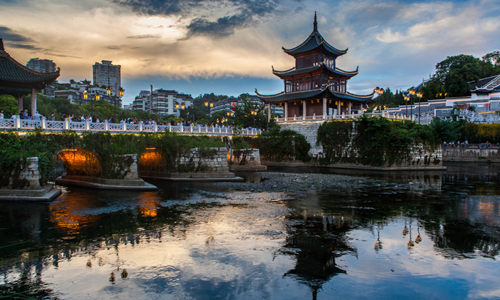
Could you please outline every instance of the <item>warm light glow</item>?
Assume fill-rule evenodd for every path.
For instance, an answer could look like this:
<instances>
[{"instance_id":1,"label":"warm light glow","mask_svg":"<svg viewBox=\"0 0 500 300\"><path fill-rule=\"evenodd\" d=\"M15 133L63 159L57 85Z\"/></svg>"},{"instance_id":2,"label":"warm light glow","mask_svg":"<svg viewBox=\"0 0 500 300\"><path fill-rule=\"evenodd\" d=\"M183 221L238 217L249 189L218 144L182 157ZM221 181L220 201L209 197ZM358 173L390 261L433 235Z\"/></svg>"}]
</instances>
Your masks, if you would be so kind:
<instances>
[{"instance_id":1,"label":"warm light glow","mask_svg":"<svg viewBox=\"0 0 500 300\"><path fill-rule=\"evenodd\" d=\"M205 106L208 106L209 104L208 100L207 102L206 100L204 103Z\"/></svg>"},{"instance_id":2,"label":"warm light glow","mask_svg":"<svg viewBox=\"0 0 500 300\"><path fill-rule=\"evenodd\" d=\"M210 107L213 107L213 103L210 103Z\"/></svg>"},{"instance_id":3,"label":"warm light glow","mask_svg":"<svg viewBox=\"0 0 500 300\"><path fill-rule=\"evenodd\" d=\"M64 164L66 171L68 175L87 176L98 176L100 169L100 164L98 160L96 155L90 152L78 147L79 148L71 148L63 150L58 154Z\"/></svg>"},{"instance_id":4,"label":"warm light glow","mask_svg":"<svg viewBox=\"0 0 500 300\"><path fill-rule=\"evenodd\" d=\"M176 103L175 106L176 109L180 108L179 107L179 103Z\"/></svg>"},{"instance_id":5,"label":"warm light glow","mask_svg":"<svg viewBox=\"0 0 500 300\"><path fill-rule=\"evenodd\" d=\"M121 98L124 94L124 89L120 88L119 93L119 94Z\"/></svg>"},{"instance_id":6,"label":"warm light glow","mask_svg":"<svg viewBox=\"0 0 500 300\"><path fill-rule=\"evenodd\" d=\"M86 100L88 97L88 93L89 92L85 91L83 93L83 98Z\"/></svg>"},{"instance_id":7,"label":"warm light glow","mask_svg":"<svg viewBox=\"0 0 500 300\"><path fill-rule=\"evenodd\" d=\"M96 94L95 98L97 101L100 100L100 95L98 94Z\"/></svg>"},{"instance_id":8,"label":"warm light glow","mask_svg":"<svg viewBox=\"0 0 500 300\"><path fill-rule=\"evenodd\" d=\"M181 109L185 109L185 104L183 103L182 102Z\"/></svg>"},{"instance_id":9,"label":"warm light glow","mask_svg":"<svg viewBox=\"0 0 500 300\"><path fill-rule=\"evenodd\" d=\"M111 88L107 87L106 90L106 94L109 96L111 93Z\"/></svg>"}]
</instances>

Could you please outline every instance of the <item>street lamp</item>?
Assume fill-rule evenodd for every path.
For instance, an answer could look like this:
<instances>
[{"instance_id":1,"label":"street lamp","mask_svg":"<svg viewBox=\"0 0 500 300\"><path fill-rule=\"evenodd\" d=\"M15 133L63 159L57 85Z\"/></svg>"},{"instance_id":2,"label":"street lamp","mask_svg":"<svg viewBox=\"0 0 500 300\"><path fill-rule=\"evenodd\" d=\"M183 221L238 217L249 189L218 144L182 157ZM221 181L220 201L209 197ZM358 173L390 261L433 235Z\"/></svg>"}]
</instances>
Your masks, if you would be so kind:
<instances>
[{"instance_id":1,"label":"street lamp","mask_svg":"<svg viewBox=\"0 0 500 300\"><path fill-rule=\"evenodd\" d=\"M375 90L375 94L376 92L379 96L377 97L378 101L378 105L380 109L380 98L383 94L384 93L384 89L382 88L376 87Z\"/></svg>"},{"instance_id":2,"label":"street lamp","mask_svg":"<svg viewBox=\"0 0 500 300\"><path fill-rule=\"evenodd\" d=\"M418 116L419 114L418 119L420 125L420 105L421 99L423 96L422 92L420 91L419 90L416 94L417 98L418 96L419 104L419 109Z\"/></svg>"},{"instance_id":3,"label":"street lamp","mask_svg":"<svg viewBox=\"0 0 500 300\"><path fill-rule=\"evenodd\" d=\"M408 114L407 109L408 103L408 102L410 99L411 98L407 95L404 96L405 104L405 114L407 118Z\"/></svg>"}]
</instances>

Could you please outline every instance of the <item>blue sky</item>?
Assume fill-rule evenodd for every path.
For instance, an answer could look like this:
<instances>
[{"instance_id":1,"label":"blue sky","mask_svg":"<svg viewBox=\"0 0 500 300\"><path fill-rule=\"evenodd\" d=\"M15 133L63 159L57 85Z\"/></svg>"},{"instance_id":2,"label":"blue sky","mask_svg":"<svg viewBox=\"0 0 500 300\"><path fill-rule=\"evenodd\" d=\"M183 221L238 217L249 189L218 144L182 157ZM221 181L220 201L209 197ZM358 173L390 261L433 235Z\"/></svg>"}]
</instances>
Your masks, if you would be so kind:
<instances>
[{"instance_id":1,"label":"blue sky","mask_svg":"<svg viewBox=\"0 0 500 300\"><path fill-rule=\"evenodd\" d=\"M172 89L195 96L205 93L236 95L243 93L253 93L256 87L261 94L280 93L283 89L282 82L271 74L271 66L279 70L287 69L293 66L293 58L284 53L280 47L290 48L300 44L311 33L314 11L318 12L318 30L330 44L341 49L349 48L348 53L337 60L337 65L346 70L354 70L359 65L359 75L349 81L348 91L361 94L368 94L377 86L404 89L417 84L432 73L436 64L451 55L468 54L480 57L487 53L500 50L500 0L471 1L375 1L369 0L347 1L275 0L125 0L0 0L0 34L10 54L24 64L32 57L52 59L61 69L60 81L92 79L92 64L105 59L122 66L122 84L126 91L123 102L130 103L141 89L148 90L151 83L156 88Z\"/></svg>"}]
</instances>

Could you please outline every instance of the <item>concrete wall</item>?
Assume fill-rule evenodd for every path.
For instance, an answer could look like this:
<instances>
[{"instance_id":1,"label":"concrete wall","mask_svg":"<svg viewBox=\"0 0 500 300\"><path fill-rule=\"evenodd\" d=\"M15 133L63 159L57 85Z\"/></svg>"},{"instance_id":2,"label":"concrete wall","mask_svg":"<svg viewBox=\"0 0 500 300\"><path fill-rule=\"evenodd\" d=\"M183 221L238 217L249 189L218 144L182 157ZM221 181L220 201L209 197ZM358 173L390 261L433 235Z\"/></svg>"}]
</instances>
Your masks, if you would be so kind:
<instances>
[{"instance_id":1,"label":"concrete wall","mask_svg":"<svg viewBox=\"0 0 500 300\"><path fill-rule=\"evenodd\" d=\"M475 162L500 162L500 149L486 149L456 148L444 148L442 155L444 161L452 161Z\"/></svg>"}]
</instances>

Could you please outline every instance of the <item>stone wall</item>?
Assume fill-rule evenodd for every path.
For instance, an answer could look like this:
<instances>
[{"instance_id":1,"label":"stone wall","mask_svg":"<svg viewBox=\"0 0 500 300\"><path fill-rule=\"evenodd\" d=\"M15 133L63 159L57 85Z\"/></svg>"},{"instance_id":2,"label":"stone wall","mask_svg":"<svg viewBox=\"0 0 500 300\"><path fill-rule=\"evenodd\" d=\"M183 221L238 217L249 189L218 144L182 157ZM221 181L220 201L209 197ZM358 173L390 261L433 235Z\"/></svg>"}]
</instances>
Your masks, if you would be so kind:
<instances>
[{"instance_id":1,"label":"stone wall","mask_svg":"<svg viewBox=\"0 0 500 300\"><path fill-rule=\"evenodd\" d=\"M229 152L229 164L232 165L261 165L260 154L260 150L256 148L251 148L249 149L240 149L236 150L230 149Z\"/></svg>"},{"instance_id":2,"label":"stone wall","mask_svg":"<svg viewBox=\"0 0 500 300\"><path fill-rule=\"evenodd\" d=\"M229 173L228 156L228 151L226 147L215 147L206 149L192 148L188 152L177 157L173 169L169 170L166 166L162 166L163 162L162 154L155 152L148 153L142 155L138 163L140 177L161 178L235 178L234 173Z\"/></svg>"},{"instance_id":3,"label":"stone wall","mask_svg":"<svg viewBox=\"0 0 500 300\"><path fill-rule=\"evenodd\" d=\"M462 148L444 148L442 156L444 161L451 161L474 162L500 162L500 149L496 149Z\"/></svg>"},{"instance_id":4,"label":"stone wall","mask_svg":"<svg viewBox=\"0 0 500 300\"><path fill-rule=\"evenodd\" d=\"M283 130L292 130L304 135L304 136L311 146L309 153L311 156L316 157L323 152L322 145L316 146L317 136L317 131L319 127L325 121L320 121L295 122L290 122L278 123L282 131Z\"/></svg>"}]
</instances>

